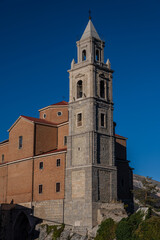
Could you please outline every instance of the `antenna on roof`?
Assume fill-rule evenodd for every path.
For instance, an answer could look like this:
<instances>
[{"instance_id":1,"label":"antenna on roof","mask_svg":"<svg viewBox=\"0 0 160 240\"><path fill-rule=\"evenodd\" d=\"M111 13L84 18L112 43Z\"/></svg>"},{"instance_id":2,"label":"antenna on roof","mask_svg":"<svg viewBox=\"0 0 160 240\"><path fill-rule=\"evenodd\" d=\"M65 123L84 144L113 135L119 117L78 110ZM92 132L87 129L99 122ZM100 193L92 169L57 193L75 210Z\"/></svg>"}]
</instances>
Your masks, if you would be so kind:
<instances>
[{"instance_id":1,"label":"antenna on roof","mask_svg":"<svg viewBox=\"0 0 160 240\"><path fill-rule=\"evenodd\" d=\"M89 20L91 20L91 10L89 10Z\"/></svg>"}]
</instances>

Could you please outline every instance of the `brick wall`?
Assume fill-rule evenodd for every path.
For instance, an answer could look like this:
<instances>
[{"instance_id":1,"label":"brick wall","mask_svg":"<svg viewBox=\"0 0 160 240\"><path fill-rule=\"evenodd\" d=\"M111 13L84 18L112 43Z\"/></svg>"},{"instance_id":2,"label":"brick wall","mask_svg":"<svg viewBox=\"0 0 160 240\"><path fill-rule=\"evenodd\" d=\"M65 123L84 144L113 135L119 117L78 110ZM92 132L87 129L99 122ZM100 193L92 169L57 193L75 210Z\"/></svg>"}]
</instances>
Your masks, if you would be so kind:
<instances>
[{"instance_id":1,"label":"brick wall","mask_svg":"<svg viewBox=\"0 0 160 240\"><path fill-rule=\"evenodd\" d=\"M66 125L59 126L58 129L58 149L60 149L66 147L66 145L64 145L64 136L68 136L69 126L68 124L64 124Z\"/></svg>"},{"instance_id":2,"label":"brick wall","mask_svg":"<svg viewBox=\"0 0 160 240\"><path fill-rule=\"evenodd\" d=\"M32 197L32 169L33 159L29 160L12 164L8 165L8 177L7 184L8 182L7 193L7 202L9 203L13 199L15 204L16 203L27 202L31 201Z\"/></svg>"},{"instance_id":3,"label":"brick wall","mask_svg":"<svg viewBox=\"0 0 160 240\"><path fill-rule=\"evenodd\" d=\"M50 121L56 123L62 123L68 121L68 106L63 106L59 107L55 106L48 106L50 107L43 109L45 110L40 110L40 118L44 119L44 114L46 114L46 116L45 120ZM60 117L58 114L58 112L61 112L62 114Z\"/></svg>"},{"instance_id":4,"label":"brick wall","mask_svg":"<svg viewBox=\"0 0 160 240\"><path fill-rule=\"evenodd\" d=\"M8 160L8 150L9 142L5 142L7 143L0 144L0 165L3 161L2 160L2 155L4 155L4 162L7 162Z\"/></svg>"},{"instance_id":5,"label":"brick wall","mask_svg":"<svg viewBox=\"0 0 160 240\"><path fill-rule=\"evenodd\" d=\"M116 158L122 159L126 159L126 139L116 137L115 148L115 152Z\"/></svg>"},{"instance_id":6,"label":"brick wall","mask_svg":"<svg viewBox=\"0 0 160 240\"><path fill-rule=\"evenodd\" d=\"M6 201L7 185L7 166L3 166L5 167L0 167L0 203L5 203Z\"/></svg>"},{"instance_id":7,"label":"brick wall","mask_svg":"<svg viewBox=\"0 0 160 240\"><path fill-rule=\"evenodd\" d=\"M58 131L56 127L47 126L39 124L36 124L36 140L35 155L42 154L40 153L46 152L51 150L56 149L57 145L57 137L58 139L57 133Z\"/></svg>"},{"instance_id":8,"label":"brick wall","mask_svg":"<svg viewBox=\"0 0 160 240\"><path fill-rule=\"evenodd\" d=\"M34 144L34 124L31 122L22 118L21 118L11 130L9 134L9 152L8 161L11 161L20 159L33 156ZM20 150L19 147L19 136L22 136L23 138L22 148Z\"/></svg>"},{"instance_id":9,"label":"brick wall","mask_svg":"<svg viewBox=\"0 0 160 240\"><path fill-rule=\"evenodd\" d=\"M43 156L35 159L34 164L34 201L39 201L55 199L63 199L64 197L64 181L65 161L65 153L56 153L58 154L44 157ZM60 192L56 192L56 183L60 182ZM39 194L39 185L43 185L43 192ZM57 166L57 159L60 159L60 166ZM40 169L40 162L43 162L43 169Z\"/></svg>"}]
</instances>

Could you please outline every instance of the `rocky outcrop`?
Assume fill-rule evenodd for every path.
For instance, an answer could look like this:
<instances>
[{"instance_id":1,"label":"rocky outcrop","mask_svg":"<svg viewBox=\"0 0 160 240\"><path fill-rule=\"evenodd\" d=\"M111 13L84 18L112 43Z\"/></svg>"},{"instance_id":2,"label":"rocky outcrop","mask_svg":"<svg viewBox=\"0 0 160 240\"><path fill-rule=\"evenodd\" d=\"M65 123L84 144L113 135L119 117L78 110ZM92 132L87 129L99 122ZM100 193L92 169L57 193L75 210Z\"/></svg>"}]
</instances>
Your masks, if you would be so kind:
<instances>
[{"instance_id":1,"label":"rocky outcrop","mask_svg":"<svg viewBox=\"0 0 160 240\"><path fill-rule=\"evenodd\" d=\"M100 205L102 206L98 209L98 218L97 220L99 225L103 220L104 220L108 218L112 218L114 221L119 222L122 218L126 218L127 216L127 214L124 208L124 204L122 203L104 203Z\"/></svg>"}]
</instances>

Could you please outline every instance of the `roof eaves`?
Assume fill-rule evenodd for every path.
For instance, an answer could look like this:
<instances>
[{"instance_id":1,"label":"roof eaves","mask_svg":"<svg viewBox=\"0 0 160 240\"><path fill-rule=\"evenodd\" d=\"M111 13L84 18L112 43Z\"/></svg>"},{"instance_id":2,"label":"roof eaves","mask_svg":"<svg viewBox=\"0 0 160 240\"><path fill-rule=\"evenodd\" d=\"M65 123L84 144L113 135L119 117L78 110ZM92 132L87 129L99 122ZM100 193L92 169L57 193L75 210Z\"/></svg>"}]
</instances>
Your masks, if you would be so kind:
<instances>
[{"instance_id":1,"label":"roof eaves","mask_svg":"<svg viewBox=\"0 0 160 240\"><path fill-rule=\"evenodd\" d=\"M53 104L50 105L45 107L38 110L40 112L49 108L60 108L58 107L64 108L68 107L68 102L63 101ZM63 104L59 104L60 103L61 103ZM64 102L65 103L63 103L63 102Z\"/></svg>"},{"instance_id":2,"label":"roof eaves","mask_svg":"<svg viewBox=\"0 0 160 240\"><path fill-rule=\"evenodd\" d=\"M126 140L129 139L123 136L121 136L117 134L115 134L115 137L120 139L124 139Z\"/></svg>"},{"instance_id":3,"label":"roof eaves","mask_svg":"<svg viewBox=\"0 0 160 240\"><path fill-rule=\"evenodd\" d=\"M0 145L3 144L10 142L9 141L9 139L8 139L6 140L5 140L1 142L0 141Z\"/></svg>"},{"instance_id":4,"label":"roof eaves","mask_svg":"<svg viewBox=\"0 0 160 240\"><path fill-rule=\"evenodd\" d=\"M19 117L14 123L8 130L8 132L10 132L14 126L18 123L21 118L25 119L26 121L34 123L35 122L28 119L24 117L26 116L21 115L20 117L19 115Z\"/></svg>"}]
</instances>

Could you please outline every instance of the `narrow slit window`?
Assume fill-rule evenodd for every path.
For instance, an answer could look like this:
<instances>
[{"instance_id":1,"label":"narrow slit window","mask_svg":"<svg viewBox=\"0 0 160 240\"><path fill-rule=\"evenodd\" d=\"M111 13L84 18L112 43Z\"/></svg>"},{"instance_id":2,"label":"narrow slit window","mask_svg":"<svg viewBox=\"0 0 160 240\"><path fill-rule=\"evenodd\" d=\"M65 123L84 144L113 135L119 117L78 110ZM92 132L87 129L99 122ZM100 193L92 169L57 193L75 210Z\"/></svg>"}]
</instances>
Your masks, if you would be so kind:
<instances>
[{"instance_id":1,"label":"narrow slit window","mask_svg":"<svg viewBox=\"0 0 160 240\"><path fill-rule=\"evenodd\" d=\"M96 50L96 61L99 61L99 50Z\"/></svg>"},{"instance_id":2,"label":"narrow slit window","mask_svg":"<svg viewBox=\"0 0 160 240\"><path fill-rule=\"evenodd\" d=\"M103 98L104 98L105 93L104 95L105 92L104 89L104 81L100 81L100 97Z\"/></svg>"},{"instance_id":3,"label":"narrow slit window","mask_svg":"<svg viewBox=\"0 0 160 240\"><path fill-rule=\"evenodd\" d=\"M64 146L68 145L67 144L67 136L64 136Z\"/></svg>"},{"instance_id":4,"label":"narrow slit window","mask_svg":"<svg viewBox=\"0 0 160 240\"><path fill-rule=\"evenodd\" d=\"M21 149L23 144L23 137L21 136L19 136L19 149Z\"/></svg>"},{"instance_id":5,"label":"narrow slit window","mask_svg":"<svg viewBox=\"0 0 160 240\"><path fill-rule=\"evenodd\" d=\"M56 192L60 192L60 183L58 183L60 182L56 183Z\"/></svg>"},{"instance_id":6,"label":"narrow slit window","mask_svg":"<svg viewBox=\"0 0 160 240\"><path fill-rule=\"evenodd\" d=\"M41 185L43 184L39 185L39 194L42 194L43 190L43 185Z\"/></svg>"},{"instance_id":7,"label":"narrow slit window","mask_svg":"<svg viewBox=\"0 0 160 240\"><path fill-rule=\"evenodd\" d=\"M105 125L105 116L102 112L101 114L101 127L104 127Z\"/></svg>"},{"instance_id":8,"label":"narrow slit window","mask_svg":"<svg viewBox=\"0 0 160 240\"><path fill-rule=\"evenodd\" d=\"M86 50L83 50L82 53L82 61L85 61L86 59Z\"/></svg>"},{"instance_id":9,"label":"narrow slit window","mask_svg":"<svg viewBox=\"0 0 160 240\"><path fill-rule=\"evenodd\" d=\"M42 171L43 167L43 162L40 162L39 165L39 169L41 169Z\"/></svg>"},{"instance_id":10,"label":"narrow slit window","mask_svg":"<svg viewBox=\"0 0 160 240\"><path fill-rule=\"evenodd\" d=\"M77 116L77 124L78 128L80 126L82 126L82 113L78 113Z\"/></svg>"},{"instance_id":11,"label":"narrow slit window","mask_svg":"<svg viewBox=\"0 0 160 240\"><path fill-rule=\"evenodd\" d=\"M2 154L2 164L4 161L4 154Z\"/></svg>"},{"instance_id":12,"label":"narrow slit window","mask_svg":"<svg viewBox=\"0 0 160 240\"><path fill-rule=\"evenodd\" d=\"M59 167L61 163L60 159L57 159L57 167Z\"/></svg>"},{"instance_id":13,"label":"narrow slit window","mask_svg":"<svg viewBox=\"0 0 160 240\"><path fill-rule=\"evenodd\" d=\"M79 80L77 83L77 98L82 98L83 94L83 84L82 80Z\"/></svg>"}]
</instances>

